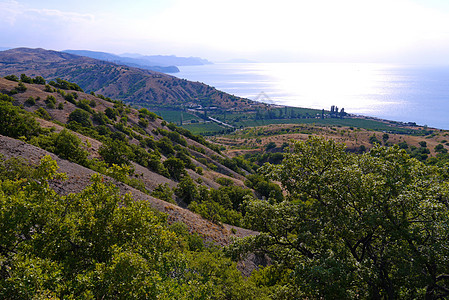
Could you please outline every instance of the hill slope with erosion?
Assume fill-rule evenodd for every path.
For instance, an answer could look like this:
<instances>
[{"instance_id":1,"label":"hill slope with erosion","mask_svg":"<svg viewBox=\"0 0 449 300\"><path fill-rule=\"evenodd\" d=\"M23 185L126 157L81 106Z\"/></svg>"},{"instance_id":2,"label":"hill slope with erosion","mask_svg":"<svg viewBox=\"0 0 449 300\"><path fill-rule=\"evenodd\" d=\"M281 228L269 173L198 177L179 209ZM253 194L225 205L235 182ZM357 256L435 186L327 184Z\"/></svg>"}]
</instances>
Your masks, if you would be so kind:
<instances>
[{"instance_id":1,"label":"hill slope with erosion","mask_svg":"<svg viewBox=\"0 0 449 300\"><path fill-rule=\"evenodd\" d=\"M6 117L14 108L20 111L20 107L29 113L41 129L41 134L27 137L21 133L15 137L32 143L33 145L4 136L0 136L0 152L7 157L22 157L34 163L50 152L33 146L38 145L57 153L52 141L67 130L81 141L80 147L86 151L87 159L78 164L69 156L69 161L61 155L49 154L57 161L62 171L68 174L69 180L61 184L57 184L53 187L62 194L81 191L89 182L90 175L95 171L102 170L107 166L102 164L102 147L114 143L114 145L126 145L135 152L118 153L118 157L125 156L126 162L133 170L127 179L117 184L123 193L131 192L135 199L149 201L156 209L168 214L171 222L182 222L188 225L190 231L199 233L207 241L222 245L229 243L231 236L244 236L253 232L228 225L218 225L202 218L188 210L148 195L160 186L176 187L180 181L175 172L171 173L170 165L163 163L168 160L183 161L182 166L178 171L191 178L199 185L209 188L220 188L217 178L221 177L226 178L239 186L243 186L244 176L224 165L226 157L221 154L217 147L201 138L181 131L184 135L177 133L177 129L146 110L137 110L117 101L108 101L96 96L77 91L56 89L42 84L26 84L0 78L0 91L5 108L0 110L5 118L0 123L7 123ZM87 126L81 126L82 118L73 121L74 116L87 116ZM12 92L22 84L25 88L19 92ZM10 124L13 129L21 124ZM112 157L111 165L117 157ZM113 147L107 150L114 151ZM11 106L8 101L13 101Z\"/></svg>"},{"instance_id":2,"label":"hill slope with erosion","mask_svg":"<svg viewBox=\"0 0 449 300\"><path fill-rule=\"evenodd\" d=\"M18 76L23 73L29 76L41 76L49 80L59 78L79 84L85 91L99 93L111 98L145 106L151 109L159 107L195 107L199 105L207 107L213 106L229 110L239 107L239 109L252 108L257 103L227 94L207 85L197 82L192 82L157 72L119 65L113 63L61 52L39 49L17 48L0 52L0 76L14 74Z\"/></svg>"}]
</instances>

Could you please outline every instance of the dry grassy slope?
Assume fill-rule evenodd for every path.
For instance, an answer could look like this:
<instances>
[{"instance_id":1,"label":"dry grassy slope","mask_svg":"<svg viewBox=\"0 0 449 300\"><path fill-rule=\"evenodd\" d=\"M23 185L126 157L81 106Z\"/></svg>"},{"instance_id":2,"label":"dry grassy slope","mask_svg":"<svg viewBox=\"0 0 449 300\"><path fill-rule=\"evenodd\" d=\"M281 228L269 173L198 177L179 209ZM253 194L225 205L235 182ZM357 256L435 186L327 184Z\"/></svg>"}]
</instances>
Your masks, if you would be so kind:
<instances>
[{"instance_id":1,"label":"dry grassy slope","mask_svg":"<svg viewBox=\"0 0 449 300\"><path fill-rule=\"evenodd\" d=\"M59 93L53 92L44 92L44 85L30 84L24 84L28 89L24 92L13 95L16 105L22 105L26 111L34 112L41 107L46 109L53 119L62 123L67 123L69 114L77 108L74 104L66 101ZM240 183L244 181L244 177L224 166L212 158L215 155L224 158L210 149L197 142L190 139L186 138L187 144L192 145L204 149L205 154L203 154L188 148L188 151L196 158L202 157L207 159L208 163L212 163L216 165L222 177L231 177ZM152 190L159 184L167 183L172 187L176 186L176 182L166 178L145 168L135 165L136 169L136 174L142 175L141 178L145 184L147 189ZM193 163L197 166L201 166L204 170L204 175L199 175L191 170L188 170L190 176L194 179L201 178L204 186L216 188L220 186L213 180L217 177L212 175L214 173L201 163L193 159ZM93 110L102 112L109 107L113 107L113 103L101 99L89 94L78 92L78 100L82 99L93 100L97 103ZM163 137L154 133L154 129L161 128L170 131L170 129L162 125L162 119L157 119L154 121L150 121L148 127L144 129L146 133L153 137L156 141ZM98 150L101 146L101 142L83 135L76 133L83 141L88 141L89 146L88 150L92 157L98 157ZM18 83L0 77L0 92L6 93L13 89ZM56 106L60 103L64 104L64 110L54 109L48 109L44 101L50 94L56 98ZM129 107L131 112L128 116L128 124L138 126L138 110ZM48 128L52 127L58 132L64 128L59 125L49 121L38 119L42 126ZM40 98L34 106L28 106L24 103L29 97ZM138 143L137 139L132 139L131 143ZM109 126L111 130L116 130L111 126ZM69 93L74 91L65 91Z\"/></svg>"},{"instance_id":2,"label":"dry grassy slope","mask_svg":"<svg viewBox=\"0 0 449 300\"><path fill-rule=\"evenodd\" d=\"M299 125L287 125L271 125L254 128L254 132L263 131L265 136L257 135L250 135L241 133L215 138L216 142L224 144L228 147L226 153L230 156L242 155L246 153L253 153L263 151L268 143L273 142L279 147L285 142L292 140L306 140L311 135L318 135L345 144L349 150L356 151L362 144L368 149L373 148L368 139L374 134L380 142L384 133L363 129L345 127L327 126L320 126L307 124ZM435 155L434 147L439 144L444 144L449 151L449 146L445 145L449 140L449 131L435 129L433 135L429 136L416 136L400 134L389 134L388 142L395 144L404 141L410 146L420 147L419 142L425 141L429 150L431 151L431 155ZM291 133L279 133L286 129L290 129Z\"/></svg>"},{"instance_id":3,"label":"dry grassy slope","mask_svg":"<svg viewBox=\"0 0 449 300\"><path fill-rule=\"evenodd\" d=\"M57 78L61 78L78 84L85 90L103 94L111 98L149 105L177 105L200 104L204 100L210 105L221 107L227 109L232 109L236 107L249 109L255 105L260 105L255 102L232 96L202 83L183 80L176 77L152 71L118 65L113 63L66 53L41 49L18 48L0 52L0 76L14 74L18 76L22 73L33 77L39 75L48 80Z\"/></svg>"},{"instance_id":4,"label":"dry grassy slope","mask_svg":"<svg viewBox=\"0 0 449 300\"><path fill-rule=\"evenodd\" d=\"M105 177L106 180L115 184L119 187L122 194L131 193L135 200L143 201L147 201L157 210L168 214L168 219L170 223L177 222L182 222L186 224L191 232L196 232L203 236L206 241L221 245L227 245L231 240L231 236L242 237L257 233L252 231L227 225L226 224L222 227L202 218L188 210L155 198L145 194L120 182L114 182L112 178ZM51 184L54 189L60 194L64 195L79 192L90 184L89 179L94 172L91 170L65 160L60 159L55 155L46 151L28 144L24 142L0 135L0 152L5 158L16 157L21 157L26 159L33 164L38 164L41 158L47 155L51 156L58 164L59 168L59 172L67 174L68 180L62 182L56 181ZM235 228L235 234L231 233L231 228Z\"/></svg>"}]
</instances>

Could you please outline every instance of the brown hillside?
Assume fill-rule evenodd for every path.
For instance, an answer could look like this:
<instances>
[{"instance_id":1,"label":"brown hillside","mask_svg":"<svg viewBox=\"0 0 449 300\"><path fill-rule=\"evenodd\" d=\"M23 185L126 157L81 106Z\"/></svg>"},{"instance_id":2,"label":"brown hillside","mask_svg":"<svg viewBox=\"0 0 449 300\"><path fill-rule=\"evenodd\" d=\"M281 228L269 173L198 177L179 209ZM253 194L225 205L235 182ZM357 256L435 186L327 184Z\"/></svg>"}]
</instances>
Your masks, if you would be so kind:
<instances>
[{"instance_id":1,"label":"brown hillside","mask_svg":"<svg viewBox=\"0 0 449 300\"><path fill-rule=\"evenodd\" d=\"M157 210L168 214L168 219L170 223L177 222L182 222L186 224L191 232L198 232L206 241L221 245L225 245L230 242L232 236L241 237L257 233L252 231L228 225L219 226L209 221L204 219L188 210L155 198L145 194L120 182L116 182L109 177L105 177L106 180L115 184L120 188L121 194L130 193L135 200L143 201L147 201ZM47 155L51 156L58 164L59 168L59 172L67 174L68 180L61 182L53 182L52 187L59 193L64 195L79 192L89 185L89 178L94 172L91 170L65 160L61 159L55 155L46 151L28 144L24 142L0 135L0 152L5 158L18 157L26 158L31 164L38 164L41 158ZM234 233L231 232L231 228L234 228Z\"/></svg>"},{"instance_id":2,"label":"brown hillside","mask_svg":"<svg viewBox=\"0 0 449 300\"><path fill-rule=\"evenodd\" d=\"M56 92L45 92L45 86L36 84L24 84L28 88L25 92L12 95L15 100L14 104L20 105L26 110L30 112L35 112L41 108L45 109L53 120L49 121L38 119L43 127L52 128L57 132L64 128L51 121L55 121L66 124L70 113L77 109L77 106L65 100L61 94ZM192 146L203 149L204 154L187 147L187 149L195 159L201 158L206 159L208 163L214 164L221 176L230 176L238 180L240 185L244 178L243 176L224 166L213 157L225 158L224 157L201 144L193 140L186 138L188 146ZM152 190L158 185L162 183L169 183L170 186L175 186L176 183L155 173L136 165L136 173L141 174L147 189ZM194 179L201 178L204 185L215 188L219 186L213 179L217 177L212 174L216 173L211 171L206 166L194 159L193 161L196 166L202 167L205 171L202 177L190 170L188 171L190 176ZM96 106L91 109L97 112L103 112L108 108L114 107L114 103L109 102L92 95L80 92L75 92L78 96L78 100L84 99L95 102ZM147 128L143 129L145 133L152 137L157 141L163 137L155 131L159 128L170 131L170 129L162 125L163 120L157 119L150 122ZM77 134L84 141L88 141L91 147L88 150L93 157L98 157L97 152L102 143L90 138ZM17 82L0 78L0 93L8 93L17 86ZM127 123L131 126L139 127L139 114L137 110L130 107L126 107L130 111ZM49 96L55 97L57 107L61 102L63 105L63 109L51 109L46 106L45 99ZM37 99L36 104L31 106L24 102L30 97ZM107 125L111 131L117 131L113 126ZM131 143L137 144L140 142L136 139L132 139ZM74 91L65 91L68 93Z\"/></svg>"},{"instance_id":3,"label":"brown hillside","mask_svg":"<svg viewBox=\"0 0 449 300\"><path fill-rule=\"evenodd\" d=\"M108 62L66 53L41 49L17 48L0 52L0 76L4 76L14 74L18 76L22 73L32 77L39 75L50 81L59 78L74 82L81 86L85 91L103 94L108 97L146 106L150 108L173 106L178 107L201 106L214 106L225 109L249 109L259 104L254 102L227 94L207 85L197 82L192 82L162 73L120 65Z\"/></svg>"},{"instance_id":4,"label":"brown hillside","mask_svg":"<svg viewBox=\"0 0 449 300\"><path fill-rule=\"evenodd\" d=\"M312 135L317 135L345 144L349 151L358 152L363 145L367 150L374 146L370 143L370 137L374 136L382 143L383 132L364 129L339 126L329 126L305 124L284 124L282 125L271 125L258 127L245 131L238 131L231 135L214 137L213 140L228 147L227 154L231 156L242 155L249 153L263 152L267 144L271 142L275 143L277 147L281 147L283 143L287 143L291 140L306 140ZM427 147L430 151L432 156L436 155L434 149L438 144L442 144L445 148L449 150L449 132L445 130L441 130L435 129L431 135L423 136L389 133L387 143L394 144L405 142L410 146L420 147L420 142L426 142ZM263 134L258 133L263 132Z\"/></svg>"}]
</instances>

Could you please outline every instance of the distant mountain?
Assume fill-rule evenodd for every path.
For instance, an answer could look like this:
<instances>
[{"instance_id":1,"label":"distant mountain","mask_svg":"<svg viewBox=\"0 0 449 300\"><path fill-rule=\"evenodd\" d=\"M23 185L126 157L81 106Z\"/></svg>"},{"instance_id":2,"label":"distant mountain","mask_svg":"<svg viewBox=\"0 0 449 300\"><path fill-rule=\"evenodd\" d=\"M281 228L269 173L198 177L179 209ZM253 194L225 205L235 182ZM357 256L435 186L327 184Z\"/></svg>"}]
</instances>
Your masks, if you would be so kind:
<instances>
[{"instance_id":1,"label":"distant mountain","mask_svg":"<svg viewBox=\"0 0 449 300\"><path fill-rule=\"evenodd\" d=\"M116 63L126 65L131 67L135 67L166 73L176 73L180 70L174 65L163 64L144 59L135 58L129 57L125 57L105 52L92 51L86 50L64 50L63 52L92 58Z\"/></svg>"},{"instance_id":2,"label":"distant mountain","mask_svg":"<svg viewBox=\"0 0 449 300\"><path fill-rule=\"evenodd\" d=\"M202 65L213 64L208 60L197 57L179 57L172 55L168 56L160 55L155 55L147 56L136 54L130 54L132 58L139 59L144 61L148 61L156 63L157 65L166 66L170 65L181 66L189 66ZM125 57L128 55L124 54L122 55Z\"/></svg>"},{"instance_id":3,"label":"distant mountain","mask_svg":"<svg viewBox=\"0 0 449 300\"><path fill-rule=\"evenodd\" d=\"M252 108L255 102L224 93L202 83L189 81L165 74L148 70L125 66L110 62L72 54L64 52L60 52L41 49L17 48L0 52L0 76L14 74L18 76L23 73L29 76L41 76L48 80L59 78L78 83L85 91L99 93L112 98L148 107L152 109L164 107L180 108L185 107L214 107L225 110L230 110Z\"/></svg>"}]
</instances>

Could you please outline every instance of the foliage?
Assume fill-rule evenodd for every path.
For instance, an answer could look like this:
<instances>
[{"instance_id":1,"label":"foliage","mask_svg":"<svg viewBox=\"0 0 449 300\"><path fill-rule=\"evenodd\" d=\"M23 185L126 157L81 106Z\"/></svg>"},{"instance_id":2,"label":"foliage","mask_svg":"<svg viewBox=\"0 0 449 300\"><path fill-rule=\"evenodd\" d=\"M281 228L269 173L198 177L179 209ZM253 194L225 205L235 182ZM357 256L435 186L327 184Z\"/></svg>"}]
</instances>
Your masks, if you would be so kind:
<instances>
[{"instance_id":1,"label":"foliage","mask_svg":"<svg viewBox=\"0 0 449 300\"><path fill-rule=\"evenodd\" d=\"M79 109L75 109L72 113L69 114L68 120L69 124L71 122L76 122L83 126L87 127L91 127L92 126L92 122L90 118L90 114L87 111Z\"/></svg>"},{"instance_id":2,"label":"foliage","mask_svg":"<svg viewBox=\"0 0 449 300\"><path fill-rule=\"evenodd\" d=\"M53 86L58 89L69 90L73 90L83 92L83 91L77 84L69 82L68 81L57 78L56 81L51 81L50 80L49 85Z\"/></svg>"},{"instance_id":3,"label":"foliage","mask_svg":"<svg viewBox=\"0 0 449 300\"><path fill-rule=\"evenodd\" d=\"M92 184L79 193L66 196L58 196L48 182L64 180L64 176L57 173L57 164L48 157L44 157L38 167L25 170L22 163L0 160L0 231L0 298L5 299L216 299L268 299L263 294L269 294L266 289L257 287L256 283L262 281L244 280L234 263L212 248L206 248L198 235L189 233L186 226L178 223L168 226L164 216L153 211L146 201L134 201L129 195L121 196L117 187L104 183L100 175L92 175ZM7 168L17 170L13 176L5 178Z\"/></svg>"},{"instance_id":4,"label":"foliage","mask_svg":"<svg viewBox=\"0 0 449 300\"><path fill-rule=\"evenodd\" d=\"M25 101L25 105L30 106L32 106L36 104L36 100L31 96Z\"/></svg>"},{"instance_id":5,"label":"foliage","mask_svg":"<svg viewBox=\"0 0 449 300\"><path fill-rule=\"evenodd\" d=\"M4 100L0 99L0 134L11 137L16 138L21 137L30 138L39 134L40 130L40 126L36 121L30 114L9 102Z\"/></svg>"},{"instance_id":6,"label":"foliage","mask_svg":"<svg viewBox=\"0 0 449 300\"><path fill-rule=\"evenodd\" d=\"M178 158L172 157L170 157L163 162L164 167L168 170L170 177L177 181L182 180L180 179L184 177L188 174L187 173L185 169L185 165L183 161Z\"/></svg>"},{"instance_id":7,"label":"foliage","mask_svg":"<svg viewBox=\"0 0 449 300\"><path fill-rule=\"evenodd\" d=\"M84 149L83 144L80 138L66 129L65 129L58 133L54 133L48 136L41 135L41 136L33 138L30 142L33 144L57 155L61 158L86 166L88 162L87 158L89 153Z\"/></svg>"},{"instance_id":8,"label":"foliage","mask_svg":"<svg viewBox=\"0 0 449 300\"><path fill-rule=\"evenodd\" d=\"M125 142L118 140L113 140L102 144L98 152L105 162L111 165L113 164L122 165L128 165L130 162L132 155L133 155L130 149Z\"/></svg>"},{"instance_id":9,"label":"foliage","mask_svg":"<svg viewBox=\"0 0 449 300\"><path fill-rule=\"evenodd\" d=\"M279 202L284 199L282 191L278 184L274 183L260 175L256 174L246 176L248 180L245 181L245 185L255 190L258 197L265 199L269 199L273 201Z\"/></svg>"},{"instance_id":10,"label":"foliage","mask_svg":"<svg viewBox=\"0 0 449 300\"><path fill-rule=\"evenodd\" d=\"M6 79L12 81L18 82L19 80L19 79L16 75L12 74L13 75L8 75L4 77Z\"/></svg>"},{"instance_id":11,"label":"foliage","mask_svg":"<svg viewBox=\"0 0 449 300\"><path fill-rule=\"evenodd\" d=\"M174 154L175 152L173 145L169 138L165 137L162 138L156 142L156 145L159 150L165 155L167 155Z\"/></svg>"},{"instance_id":12,"label":"foliage","mask_svg":"<svg viewBox=\"0 0 449 300\"><path fill-rule=\"evenodd\" d=\"M151 196L155 197L164 201L176 204L176 203L173 198L174 194L173 190L170 187L167 183L163 183L165 184L160 184L152 191Z\"/></svg>"},{"instance_id":13,"label":"foliage","mask_svg":"<svg viewBox=\"0 0 449 300\"><path fill-rule=\"evenodd\" d=\"M449 260L447 254L449 227L448 200L449 196L447 168L427 166L409 156L397 147L375 147L368 153L357 155L345 152L344 145L318 138L312 138L305 142L294 142L282 164L264 166L264 172L268 177L281 183L288 193L288 201L272 204L266 201L254 200L247 203L244 222L253 229L260 231L260 235L246 238L238 242L228 250L235 255L259 250L270 255L281 274L290 273L289 279L284 283L281 275L275 280L287 289L299 291L302 298L372 298L377 299L418 298L437 299L449 296L448 283Z\"/></svg>"},{"instance_id":14,"label":"foliage","mask_svg":"<svg viewBox=\"0 0 449 300\"><path fill-rule=\"evenodd\" d=\"M51 120L52 118L46 109L42 107L39 107L35 112L36 115L41 118L47 120Z\"/></svg>"},{"instance_id":15,"label":"foliage","mask_svg":"<svg viewBox=\"0 0 449 300\"><path fill-rule=\"evenodd\" d=\"M175 189L174 188L175 195L187 205L191 203L193 201L198 198L199 195L197 186L190 176L184 176L180 181Z\"/></svg>"}]
</instances>

